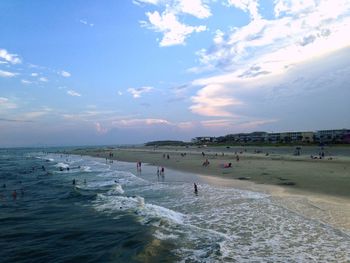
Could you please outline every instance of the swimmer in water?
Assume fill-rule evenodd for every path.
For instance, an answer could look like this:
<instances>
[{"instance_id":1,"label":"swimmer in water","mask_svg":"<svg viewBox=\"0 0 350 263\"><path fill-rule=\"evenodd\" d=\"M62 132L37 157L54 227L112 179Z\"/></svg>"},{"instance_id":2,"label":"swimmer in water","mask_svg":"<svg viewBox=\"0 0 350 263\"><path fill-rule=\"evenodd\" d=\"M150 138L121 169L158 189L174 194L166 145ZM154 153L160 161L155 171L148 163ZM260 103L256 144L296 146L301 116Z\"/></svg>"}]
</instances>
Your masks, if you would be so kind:
<instances>
[{"instance_id":1,"label":"swimmer in water","mask_svg":"<svg viewBox=\"0 0 350 263\"><path fill-rule=\"evenodd\" d=\"M12 194L14 200L16 200L17 196L17 193L15 189Z\"/></svg>"}]
</instances>

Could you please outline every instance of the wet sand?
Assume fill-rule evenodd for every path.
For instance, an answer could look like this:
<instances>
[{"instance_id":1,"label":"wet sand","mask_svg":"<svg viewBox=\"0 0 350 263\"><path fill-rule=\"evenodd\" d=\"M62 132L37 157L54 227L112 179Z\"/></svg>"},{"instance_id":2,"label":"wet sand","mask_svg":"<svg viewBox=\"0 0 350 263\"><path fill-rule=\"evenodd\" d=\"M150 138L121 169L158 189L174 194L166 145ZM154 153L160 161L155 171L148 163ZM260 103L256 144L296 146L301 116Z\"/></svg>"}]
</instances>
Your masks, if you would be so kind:
<instances>
[{"instance_id":1,"label":"wet sand","mask_svg":"<svg viewBox=\"0 0 350 263\"><path fill-rule=\"evenodd\" d=\"M201 175L208 183L228 187L232 187L267 193L275 202L284 207L309 218L312 218L345 230L350 232L350 156L336 154L327 156L321 160L311 159L309 155L293 156L293 147L285 148L281 151L277 149L273 152L268 147L258 151L252 149L238 149L218 147L208 148L163 147L159 148L147 147L139 147L137 148L120 148L116 149L100 148L83 148L72 151L71 153L108 158L110 153L114 154L112 158L120 161L135 162L135 170L137 161L150 164ZM230 168L224 168L224 164L232 163ZM208 166L202 166L207 158L209 162ZM235 158L239 155L239 161Z\"/></svg>"}]
</instances>

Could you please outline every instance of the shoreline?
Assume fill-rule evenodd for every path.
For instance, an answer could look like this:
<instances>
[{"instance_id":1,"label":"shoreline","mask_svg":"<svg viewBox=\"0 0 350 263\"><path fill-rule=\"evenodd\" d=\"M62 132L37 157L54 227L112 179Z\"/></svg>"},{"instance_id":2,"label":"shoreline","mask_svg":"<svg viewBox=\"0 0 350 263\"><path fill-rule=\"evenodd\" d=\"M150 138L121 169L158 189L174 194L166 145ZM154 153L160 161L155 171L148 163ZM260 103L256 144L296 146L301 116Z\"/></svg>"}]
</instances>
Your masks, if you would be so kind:
<instances>
[{"instance_id":1,"label":"shoreline","mask_svg":"<svg viewBox=\"0 0 350 263\"><path fill-rule=\"evenodd\" d=\"M161 166L183 172L192 173L198 175L210 184L219 186L230 187L264 193L270 195L272 200L281 206L304 216L335 227L349 233L350 231L350 196L346 195L338 195L320 191L313 191L304 187L298 187L299 181L296 180L297 185L278 185L280 179L275 180L276 174L281 178L289 182L294 178L289 174L291 171L297 173L305 169L312 179L316 179L321 176L325 169L331 167L334 171L332 175L337 174L341 179L344 172L342 168L345 164L345 172L349 171L350 163L347 157L343 158L339 157L332 161L324 160L320 161L308 160L303 157L295 157L280 155L266 157L247 153L241 155L239 162L234 162L232 154L228 153L220 156L216 151L208 153L208 149L203 157L200 149L178 149L173 147L155 150L143 147L144 148L100 149L81 149L69 151L70 154L86 155L96 157L112 159L117 161L134 162L140 161L155 166ZM272 181L269 176L262 178L253 174L259 171L263 171L267 174L265 167L261 166L262 162L265 166L271 166L275 173L269 172L274 176ZM232 168L222 168L221 164L228 161L232 162ZM210 163L207 168L202 166L202 161L208 159ZM312 173L307 169L311 167L317 170ZM186 156L182 156L183 152L186 152ZM166 158L169 153L169 159ZM112 153L112 157L108 155Z\"/></svg>"}]
</instances>

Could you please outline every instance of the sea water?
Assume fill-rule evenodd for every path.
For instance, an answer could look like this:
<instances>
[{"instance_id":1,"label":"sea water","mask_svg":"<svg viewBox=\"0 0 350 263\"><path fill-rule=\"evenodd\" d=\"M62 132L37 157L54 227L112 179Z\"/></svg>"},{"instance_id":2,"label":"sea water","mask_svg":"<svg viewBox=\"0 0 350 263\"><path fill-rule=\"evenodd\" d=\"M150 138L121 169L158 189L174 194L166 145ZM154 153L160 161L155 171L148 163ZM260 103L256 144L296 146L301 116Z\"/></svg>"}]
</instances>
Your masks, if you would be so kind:
<instances>
[{"instance_id":1,"label":"sea water","mask_svg":"<svg viewBox=\"0 0 350 263\"><path fill-rule=\"evenodd\" d=\"M215 186L207 184L197 175L166 170L164 175L157 175L157 167L142 164L141 172L137 170L135 164L88 157L51 153L30 149L9 149L0 151L0 262L350 262L350 234L325 224L304 217L277 205L267 194ZM198 195L193 192L193 182L198 184ZM17 193L16 199L12 194L15 189Z\"/></svg>"}]
</instances>

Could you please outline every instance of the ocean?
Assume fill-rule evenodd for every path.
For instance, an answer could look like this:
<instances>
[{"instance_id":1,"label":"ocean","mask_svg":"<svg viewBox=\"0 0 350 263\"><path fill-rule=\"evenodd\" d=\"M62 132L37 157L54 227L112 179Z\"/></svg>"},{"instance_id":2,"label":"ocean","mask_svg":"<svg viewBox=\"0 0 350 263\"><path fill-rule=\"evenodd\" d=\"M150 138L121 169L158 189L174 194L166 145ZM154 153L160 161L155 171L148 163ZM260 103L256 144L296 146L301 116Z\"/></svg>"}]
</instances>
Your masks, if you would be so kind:
<instances>
[{"instance_id":1,"label":"ocean","mask_svg":"<svg viewBox=\"0 0 350 263\"><path fill-rule=\"evenodd\" d=\"M350 262L350 237L349 233L320 222L306 218L301 215L282 207L266 194L218 186L210 185L200 176L166 169L164 175L157 175L157 167L143 163L140 173L136 168L136 164L116 161L112 163L104 159L55 153L48 153L52 149L1 149L0 157L0 262ZM198 184L198 194L193 192L193 182ZM16 197L12 196L16 189Z\"/></svg>"}]
</instances>

